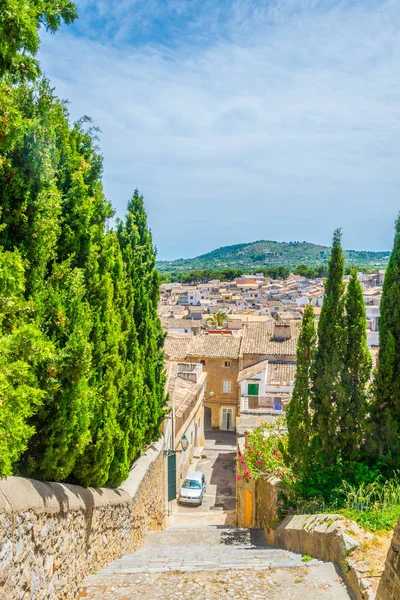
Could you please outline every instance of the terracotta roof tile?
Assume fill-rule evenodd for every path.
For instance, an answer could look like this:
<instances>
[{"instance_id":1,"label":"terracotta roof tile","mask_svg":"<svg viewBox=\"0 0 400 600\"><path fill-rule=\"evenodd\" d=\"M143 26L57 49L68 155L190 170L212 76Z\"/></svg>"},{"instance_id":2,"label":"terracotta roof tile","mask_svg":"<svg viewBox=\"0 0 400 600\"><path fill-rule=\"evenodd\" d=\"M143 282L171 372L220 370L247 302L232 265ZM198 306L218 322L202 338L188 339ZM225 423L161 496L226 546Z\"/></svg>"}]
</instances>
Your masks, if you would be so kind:
<instances>
[{"instance_id":1,"label":"terracotta roof tile","mask_svg":"<svg viewBox=\"0 0 400 600\"><path fill-rule=\"evenodd\" d=\"M296 355L297 342L300 332L299 324L295 322L290 322L291 338L283 341L274 340L274 333L275 323L269 322L263 323L250 323L245 326L244 330L242 348L242 354L278 355Z\"/></svg>"},{"instance_id":2,"label":"terracotta roof tile","mask_svg":"<svg viewBox=\"0 0 400 600\"><path fill-rule=\"evenodd\" d=\"M188 356L196 357L225 358L238 359L240 354L241 339L239 336L227 335L202 335L196 336L191 339L188 352Z\"/></svg>"},{"instance_id":3,"label":"terracotta roof tile","mask_svg":"<svg viewBox=\"0 0 400 600\"><path fill-rule=\"evenodd\" d=\"M190 341L193 336L190 334L168 333L164 345L164 350L166 358L172 360L182 360L186 358L189 347Z\"/></svg>"},{"instance_id":4,"label":"terracotta roof tile","mask_svg":"<svg viewBox=\"0 0 400 600\"><path fill-rule=\"evenodd\" d=\"M296 372L296 364L292 363L272 363L270 362L268 366L267 379L267 385L272 385L276 384L283 385L288 385L294 381Z\"/></svg>"}]
</instances>

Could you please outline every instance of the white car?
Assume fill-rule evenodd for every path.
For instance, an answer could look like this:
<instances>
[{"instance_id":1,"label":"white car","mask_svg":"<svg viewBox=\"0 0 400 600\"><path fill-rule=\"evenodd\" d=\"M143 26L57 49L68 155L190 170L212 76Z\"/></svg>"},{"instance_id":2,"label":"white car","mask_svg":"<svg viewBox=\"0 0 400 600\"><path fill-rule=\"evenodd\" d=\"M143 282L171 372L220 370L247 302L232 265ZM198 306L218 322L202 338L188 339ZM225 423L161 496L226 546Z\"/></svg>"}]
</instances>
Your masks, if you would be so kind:
<instances>
[{"instance_id":1,"label":"white car","mask_svg":"<svg viewBox=\"0 0 400 600\"><path fill-rule=\"evenodd\" d=\"M179 503L200 505L202 502L204 494L206 490L206 480L204 474L199 471L189 471L186 476L180 488L178 499Z\"/></svg>"}]
</instances>

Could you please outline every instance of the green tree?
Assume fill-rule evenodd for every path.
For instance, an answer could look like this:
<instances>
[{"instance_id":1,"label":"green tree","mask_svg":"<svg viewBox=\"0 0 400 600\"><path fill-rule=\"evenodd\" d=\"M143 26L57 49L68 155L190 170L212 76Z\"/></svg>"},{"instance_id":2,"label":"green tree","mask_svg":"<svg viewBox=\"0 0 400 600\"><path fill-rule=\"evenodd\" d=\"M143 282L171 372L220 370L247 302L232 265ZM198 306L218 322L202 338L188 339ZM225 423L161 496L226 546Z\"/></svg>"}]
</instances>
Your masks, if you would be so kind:
<instances>
[{"instance_id":1,"label":"green tree","mask_svg":"<svg viewBox=\"0 0 400 600\"><path fill-rule=\"evenodd\" d=\"M42 479L60 481L66 480L74 469L77 458L81 455L90 439L90 424L93 417L94 403L94 390L90 383L92 364L92 348L90 342L90 335L92 326L90 305L85 297L86 293L83 272L77 269L71 270L69 261L54 266L52 274L36 299L40 298L40 305L38 300L38 316L42 329L55 346L55 361L53 374L55 382L52 392L46 395L46 400L37 411L32 422L37 433L30 439L28 451L24 459L24 467L28 475Z\"/></svg>"},{"instance_id":2,"label":"green tree","mask_svg":"<svg viewBox=\"0 0 400 600\"><path fill-rule=\"evenodd\" d=\"M164 376L163 334L157 314L159 279L155 266L155 255L142 197L135 191L124 224L118 225L118 231L108 230L107 221L114 214L102 188L102 160L97 147L96 131L87 116L71 126L65 104L55 97L48 81L38 77L40 69L35 57L39 44L38 30L41 25L54 32L63 21L69 24L76 16L75 4L67 0L5 0L0 9L0 397L5 402L0 403L0 475L18 472L38 478L78 482L84 485L119 485L128 473L132 460L159 435L164 412Z\"/></svg>"},{"instance_id":3,"label":"green tree","mask_svg":"<svg viewBox=\"0 0 400 600\"><path fill-rule=\"evenodd\" d=\"M165 397L165 381L163 345L165 337L157 313L159 293L159 277L155 265L155 254L144 208L143 197L136 190L129 204L125 221L118 224L117 234L126 271L126 296L123 309L123 329L126 342L126 366L124 376L124 384L118 416L120 429L122 434L116 445L114 459L110 469L110 483L114 485L127 476L131 462L138 454L144 446L160 436L160 428L164 417Z\"/></svg>"},{"instance_id":4,"label":"green tree","mask_svg":"<svg viewBox=\"0 0 400 600\"><path fill-rule=\"evenodd\" d=\"M207 323L213 327L222 327L223 325L227 320L227 316L225 312L221 311L217 311L217 312L213 314L210 318L207 319Z\"/></svg>"},{"instance_id":5,"label":"green tree","mask_svg":"<svg viewBox=\"0 0 400 600\"><path fill-rule=\"evenodd\" d=\"M379 358L377 371L374 384L375 396L371 411L371 421L370 432L367 442L369 451L375 460L380 459L389 469L398 468L398 458L400 450L400 216L396 219L394 243L384 280L379 323Z\"/></svg>"},{"instance_id":6,"label":"green tree","mask_svg":"<svg viewBox=\"0 0 400 600\"><path fill-rule=\"evenodd\" d=\"M147 402L149 416L145 440L149 443L160 435L160 427L164 416L165 396L165 379L163 346L165 337L157 312L159 296L159 277L156 268L156 253L153 246L151 233L147 225L147 217L144 208L143 196L136 189L129 204L124 225L120 224L118 231L123 256L126 256L127 276L132 281L134 289L134 319L140 351L144 377L144 396Z\"/></svg>"},{"instance_id":7,"label":"green tree","mask_svg":"<svg viewBox=\"0 0 400 600\"><path fill-rule=\"evenodd\" d=\"M308 304L304 309L302 327L297 346L296 365L296 375L292 398L289 404L286 412L286 416L288 431L288 440L287 459L291 466L298 468L308 464L309 456L309 446L311 431L311 417L310 404L311 382L311 371L315 352L316 336L314 321L314 311L312 305Z\"/></svg>"},{"instance_id":8,"label":"green tree","mask_svg":"<svg viewBox=\"0 0 400 600\"><path fill-rule=\"evenodd\" d=\"M46 380L53 356L53 346L35 325L25 323L25 313L32 309L24 299L24 268L19 252L4 252L0 247L0 415L0 477L12 475L16 464L27 447L28 442L35 430L30 420L46 397Z\"/></svg>"},{"instance_id":9,"label":"green tree","mask_svg":"<svg viewBox=\"0 0 400 600\"><path fill-rule=\"evenodd\" d=\"M362 439L364 437L367 409L367 385L371 373L372 361L367 342L366 323L366 315L362 288L357 276L357 271L353 268L347 288L345 301L346 315L346 344L342 377L343 395L339 395L338 410L338 425L339 429L338 440L342 461L353 461L357 459Z\"/></svg>"},{"instance_id":10,"label":"green tree","mask_svg":"<svg viewBox=\"0 0 400 600\"><path fill-rule=\"evenodd\" d=\"M325 290L318 328L318 345L312 371L313 446L316 460L323 470L329 470L335 465L337 458L337 451L338 405L342 400L343 393L342 380L343 365L346 341L344 291L343 273L344 269L344 261L341 243L341 231L337 229L334 233L331 255L329 262L329 272L325 285Z\"/></svg>"},{"instance_id":11,"label":"green tree","mask_svg":"<svg viewBox=\"0 0 400 600\"><path fill-rule=\"evenodd\" d=\"M86 445L83 453L78 459L74 472L74 476L80 484L98 487L105 485L110 478L110 469L114 459L115 450L123 436L118 420L121 400L124 394L126 353L124 340L122 307L125 301L125 270L119 245L115 232L111 231L105 237L98 253L92 255L86 270L86 277L89 289L88 295L92 310L93 327L91 332L92 352L92 384L95 389L93 416L90 426L90 443Z\"/></svg>"},{"instance_id":12,"label":"green tree","mask_svg":"<svg viewBox=\"0 0 400 600\"><path fill-rule=\"evenodd\" d=\"M2 0L0 8L0 78L7 74L13 80L19 80L24 79L33 80L41 73L38 61L34 57L39 49L40 41L38 32L41 25L51 32L55 32L60 26L62 22L71 23L78 17L75 4L69 0Z\"/></svg>"}]
</instances>

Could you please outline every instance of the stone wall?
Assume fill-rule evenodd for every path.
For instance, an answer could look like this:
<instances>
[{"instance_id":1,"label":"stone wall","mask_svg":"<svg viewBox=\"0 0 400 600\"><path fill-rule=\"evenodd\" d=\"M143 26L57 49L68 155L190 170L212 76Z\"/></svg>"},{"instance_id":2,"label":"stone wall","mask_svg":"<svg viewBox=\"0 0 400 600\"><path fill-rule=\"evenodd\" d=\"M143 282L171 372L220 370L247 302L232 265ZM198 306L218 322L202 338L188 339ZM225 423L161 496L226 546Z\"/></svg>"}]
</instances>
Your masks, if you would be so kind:
<instances>
[{"instance_id":1,"label":"stone wall","mask_svg":"<svg viewBox=\"0 0 400 600\"><path fill-rule=\"evenodd\" d=\"M135 463L126 482L118 489L85 489L78 486L41 482L24 478L12 477L0 481L0 600L72 600L81 582L86 575L104 566L107 562L135 549L140 546L148 529L160 529L164 528L165 508L165 475L162 442L157 442Z\"/></svg>"},{"instance_id":2,"label":"stone wall","mask_svg":"<svg viewBox=\"0 0 400 600\"><path fill-rule=\"evenodd\" d=\"M384 572L380 581L377 593L376 600L400 600L400 520L399 520L395 529L390 548L386 560Z\"/></svg>"},{"instance_id":3,"label":"stone wall","mask_svg":"<svg viewBox=\"0 0 400 600\"><path fill-rule=\"evenodd\" d=\"M243 480L237 481L237 519L239 526L262 527L265 532L267 543L272 546L281 548L335 563L341 570L343 577L357 600L371 600L374 596L372 589L372 583L364 574L363 564L359 564L351 558L351 553L364 541L367 534L355 523L340 515L288 515L282 521L280 514L282 484L276 477L247 482ZM246 490L252 495L251 519L247 518L249 514L246 504ZM381 600L400 600L399 596L383 596ZM248 500L251 495L247 494Z\"/></svg>"}]
</instances>

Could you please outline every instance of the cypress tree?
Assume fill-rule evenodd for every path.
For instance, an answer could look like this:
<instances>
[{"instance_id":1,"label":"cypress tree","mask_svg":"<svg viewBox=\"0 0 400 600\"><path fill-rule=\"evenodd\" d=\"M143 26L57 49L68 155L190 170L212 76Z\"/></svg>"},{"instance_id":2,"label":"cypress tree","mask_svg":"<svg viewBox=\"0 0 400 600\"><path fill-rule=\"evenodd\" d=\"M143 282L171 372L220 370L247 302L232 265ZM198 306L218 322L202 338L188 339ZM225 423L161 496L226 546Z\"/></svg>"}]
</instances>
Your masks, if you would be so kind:
<instances>
[{"instance_id":1,"label":"cypress tree","mask_svg":"<svg viewBox=\"0 0 400 600\"><path fill-rule=\"evenodd\" d=\"M91 335L93 364L92 375L92 384L96 391L95 395L93 417L90 427L90 442L86 447L74 470L74 476L79 483L99 487L105 485L110 477L110 467L114 460L115 450L123 436L118 421L118 415L120 408L120 398L123 393L123 386L125 379L125 357L122 327L121 307L124 303L124 296L121 297L121 290L125 277L125 272L119 245L115 232L111 231L106 235L100 254L92 257L87 268L87 278L90 283L89 301L92 307L93 323Z\"/></svg>"},{"instance_id":2,"label":"cypress tree","mask_svg":"<svg viewBox=\"0 0 400 600\"><path fill-rule=\"evenodd\" d=\"M45 480L65 481L71 474L79 457L90 439L90 424L93 417L95 390L90 384L92 368L92 350L90 339L92 325L90 306L85 297L86 291L83 273L77 269L71 269L68 261L55 266L50 277L41 291L38 315L42 329L55 346L54 383L52 390L47 393L46 400L37 412L32 422L37 433L30 440L24 463L28 475Z\"/></svg>"},{"instance_id":3,"label":"cypress tree","mask_svg":"<svg viewBox=\"0 0 400 600\"><path fill-rule=\"evenodd\" d=\"M144 444L148 444L159 437L161 423L164 417L165 395L165 381L163 347L164 335L157 312L159 288L159 279L155 264L155 254L144 208L143 198L136 189L134 195L128 206L125 221L118 224L118 237L126 270L126 298L123 313L123 327L126 339L126 364L124 393L121 399L121 408L119 412L119 423L122 435L116 446L114 460L110 470L110 483L114 484L126 476L131 462L141 450Z\"/></svg>"},{"instance_id":4,"label":"cypress tree","mask_svg":"<svg viewBox=\"0 0 400 600\"><path fill-rule=\"evenodd\" d=\"M140 351L143 370L143 378L146 419L145 439L148 444L160 435L160 426L164 416L165 396L165 379L163 345L165 336L157 312L159 293L159 276L156 267L156 254L153 246L151 233L147 225L147 218L144 208L143 197L136 189L128 207L127 214L124 226L120 225L118 231L122 249L128 266L127 276L131 279L134 291L134 319Z\"/></svg>"},{"instance_id":5,"label":"cypress tree","mask_svg":"<svg viewBox=\"0 0 400 600\"><path fill-rule=\"evenodd\" d=\"M5 252L0 246L0 434L0 477L12 475L16 464L27 447L28 442L35 430L29 421L44 400L46 393L45 387L49 369L53 358L53 347L37 326L26 322L25 315L31 308L24 299L24 267L19 252Z\"/></svg>"},{"instance_id":6,"label":"cypress tree","mask_svg":"<svg viewBox=\"0 0 400 600\"><path fill-rule=\"evenodd\" d=\"M159 281L155 265L155 254L141 195L136 191L129 205L127 219L114 231L107 231L106 222L114 213L101 188L102 159L96 146L96 131L85 118L71 126L65 105L55 97L47 80L38 78L40 68L35 56L39 44L38 29L41 23L54 32L63 20L68 23L76 17L75 4L67 0L26 0L23 6L10 1L0 8L0 394L7 401L0 404L0 476L16 472L45 479L80 482L84 485L119 485L127 475L132 461L146 445L159 436L164 410L163 334L157 312ZM10 444L10 431L16 432Z\"/></svg>"},{"instance_id":7,"label":"cypress tree","mask_svg":"<svg viewBox=\"0 0 400 600\"><path fill-rule=\"evenodd\" d=\"M342 380L343 363L345 350L345 327L344 284L343 280L344 270L344 259L341 244L341 232L338 228L334 233L328 275L325 285L325 293L318 328L318 347L316 352L312 375L313 440L313 450L316 455L316 459L323 470L328 470L337 462L337 450L338 406L343 395Z\"/></svg>"},{"instance_id":8,"label":"cypress tree","mask_svg":"<svg viewBox=\"0 0 400 600\"><path fill-rule=\"evenodd\" d=\"M398 468L399 464L398 458L400 451L400 214L396 221L394 243L384 280L381 304L381 313L379 321L379 361L374 384L375 392L374 402L371 408L371 419L370 432L367 440L368 450L375 459L380 459L389 469Z\"/></svg>"},{"instance_id":9,"label":"cypress tree","mask_svg":"<svg viewBox=\"0 0 400 600\"><path fill-rule=\"evenodd\" d=\"M295 468L308 463L311 428L310 398L311 386L311 373L313 358L315 353L316 333L314 323L314 312L312 304L307 304L304 309L301 332L298 341L296 357L296 375L292 398L288 406L286 413L286 418L288 430L288 460Z\"/></svg>"},{"instance_id":10,"label":"cypress tree","mask_svg":"<svg viewBox=\"0 0 400 600\"><path fill-rule=\"evenodd\" d=\"M341 456L344 461L355 461L359 455L360 444L365 432L365 425L367 410L367 385L371 373L372 361L367 342L366 323L366 315L362 288L357 276L357 272L353 268L347 288L345 301L346 313L346 325L347 335L342 378L343 396L339 396L338 411L338 423L339 429L338 440Z\"/></svg>"}]
</instances>

